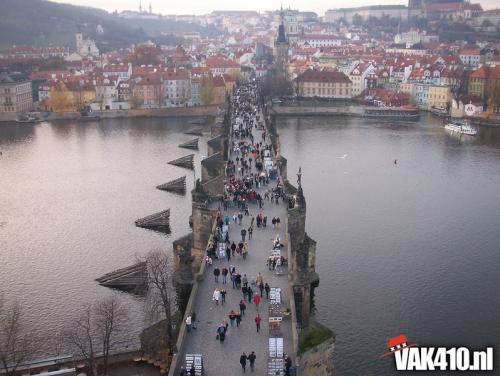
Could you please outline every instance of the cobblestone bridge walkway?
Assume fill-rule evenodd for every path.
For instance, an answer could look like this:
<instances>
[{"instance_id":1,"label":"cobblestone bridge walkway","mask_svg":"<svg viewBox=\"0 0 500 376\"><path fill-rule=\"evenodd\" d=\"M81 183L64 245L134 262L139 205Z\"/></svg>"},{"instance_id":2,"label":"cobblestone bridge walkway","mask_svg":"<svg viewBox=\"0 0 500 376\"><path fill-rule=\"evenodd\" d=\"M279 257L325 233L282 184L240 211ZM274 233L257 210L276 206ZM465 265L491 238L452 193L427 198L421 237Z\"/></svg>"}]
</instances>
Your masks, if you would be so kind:
<instances>
[{"instance_id":1,"label":"cobblestone bridge walkway","mask_svg":"<svg viewBox=\"0 0 500 376\"><path fill-rule=\"evenodd\" d=\"M262 318L261 329L257 334L254 319L257 313L255 305L247 302L247 309L240 326L233 328L229 326L223 345L216 339L217 329L223 320L230 322L228 315L231 310L239 312L239 303L243 296L241 290L233 289L229 276L227 284L222 284L222 275L217 284L214 280L213 269L235 266L237 272L248 277L249 283L261 272L266 282L272 287L281 287L283 307L288 307L287 270L285 266L283 275L278 275L273 271L269 271L266 262L273 245L273 241L278 233L285 246L281 252L286 258L287 248L285 241L285 223L287 204L280 201L278 205L264 199L264 205L262 209L255 203L249 204L250 216L244 216L241 226L231 220L229 231L230 241L241 241L240 232L242 228L248 229L252 216L256 217L259 212L268 217L267 228L254 226L253 238L248 240L249 252L245 261L238 254L228 262L226 258L214 260L213 266L206 268L204 280L200 283L198 295L195 306L197 329L187 334L185 354L202 354L205 376L231 376L243 374L243 370L239 363L240 355L244 352L248 355L254 350L256 357L254 375L267 375L268 348L268 310L269 302L264 294L259 306L259 312ZM284 353L291 353L292 347L291 325L289 321L283 321L281 329L284 340ZM227 290L226 303L217 305L211 298L216 287ZM276 186L275 180L257 190L264 198L264 192ZM255 142L261 142L262 131L252 128ZM282 220L279 228L273 229L271 222L272 217L278 217ZM231 216L238 212L238 208L231 207L221 214ZM252 287L255 293L259 293L259 289ZM248 362L246 373L250 373ZM254 162L251 171L255 172ZM233 153L232 160L237 157Z\"/></svg>"}]
</instances>

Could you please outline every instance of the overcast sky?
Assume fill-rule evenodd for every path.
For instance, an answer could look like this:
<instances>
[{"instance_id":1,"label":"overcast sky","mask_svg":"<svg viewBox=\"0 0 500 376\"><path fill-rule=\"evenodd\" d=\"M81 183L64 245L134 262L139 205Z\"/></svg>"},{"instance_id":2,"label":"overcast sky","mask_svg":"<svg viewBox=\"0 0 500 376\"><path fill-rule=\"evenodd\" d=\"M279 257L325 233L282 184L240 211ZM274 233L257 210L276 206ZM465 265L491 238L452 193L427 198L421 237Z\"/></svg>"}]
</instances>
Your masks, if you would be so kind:
<instances>
[{"instance_id":1,"label":"overcast sky","mask_svg":"<svg viewBox=\"0 0 500 376\"><path fill-rule=\"evenodd\" d=\"M204 14L209 13L213 10L254 10L261 11L279 9L281 1L258 0L246 1L240 0L151 0L151 4L154 12L164 14ZM283 1L283 7L290 7L304 11L313 11L322 16L327 9L378 4L407 4L407 1L389 0L384 1L378 0L351 0L347 1L333 0L295 0L289 2ZM139 0L54 0L58 2L89 6L105 9L109 11L138 10L139 4ZM500 7L500 0L484 0L476 1L472 0L471 2L480 2L484 9L488 9ZM149 7L149 0L141 0L143 6Z\"/></svg>"}]
</instances>

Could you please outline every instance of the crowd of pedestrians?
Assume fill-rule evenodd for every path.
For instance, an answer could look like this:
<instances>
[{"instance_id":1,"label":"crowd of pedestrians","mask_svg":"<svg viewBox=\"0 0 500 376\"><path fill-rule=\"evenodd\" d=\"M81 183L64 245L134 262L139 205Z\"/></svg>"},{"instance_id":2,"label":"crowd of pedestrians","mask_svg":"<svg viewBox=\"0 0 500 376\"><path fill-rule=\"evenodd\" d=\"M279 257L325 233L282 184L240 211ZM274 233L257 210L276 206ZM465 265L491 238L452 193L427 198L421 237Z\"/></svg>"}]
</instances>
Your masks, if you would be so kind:
<instances>
[{"instance_id":1,"label":"crowd of pedestrians","mask_svg":"<svg viewBox=\"0 0 500 376\"><path fill-rule=\"evenodd\" d=\"M205 261L207 272L213 274L214 289L212 295L214 321L219 323L214 334L215 338L224 349L227 338L240 336L242 325L248 325L247 320L255 327L255 335L260 336L262 319L260 306L269 300L271 287L262 272L252 275L245 273L247 259L253 257L252 246L256 231L266 233L280 228L281 220L279 216L268 217L265 212L268 205L279 205L289 201L278 176L272 176L272 167L268 163L273 150L266 140L270 140L261 124L261 116L257 104L256 87L250 84L239 88L235 94L232 109L232 126L230 138L229 159L225 166L224 192L221 198L220 207L216 220L216 230L206 250ZM254 372L257 357L254 349L242 353L239 360L243 373L249 365L250 372ZM194 312L187 316L186 323L189 332L196 328ZM259 261L266 270L267 258ZM261 140L257 141L253 134L260 134ZM277 241L272 241L275 248Z\"/></svg>"}]
</instances>

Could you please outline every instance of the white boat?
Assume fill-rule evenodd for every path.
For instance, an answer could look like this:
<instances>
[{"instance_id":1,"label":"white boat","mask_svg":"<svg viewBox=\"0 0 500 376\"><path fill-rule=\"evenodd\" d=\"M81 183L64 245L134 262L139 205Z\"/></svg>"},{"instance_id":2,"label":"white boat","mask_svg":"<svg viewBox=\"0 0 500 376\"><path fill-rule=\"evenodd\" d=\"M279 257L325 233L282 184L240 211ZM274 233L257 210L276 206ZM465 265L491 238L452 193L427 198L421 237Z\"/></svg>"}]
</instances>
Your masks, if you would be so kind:
<instances>
[{"instance_id":1,"label":"white boat","mask_svg":"<svg viewBox=\"0 0 500 376\"><path fill-rule=\"evenodd\" d=\"M444 107L432 107L431 109L431 113L434 115L442 117L444 116L448 116L448 110Z\"/></svg>"},{"instance_id":2,"label":"white boat","mask_svg":"<svg viewBox=\"0 0 500 376\"><path fill-rule=\"evenodd\" d=\"M461 134L469 135L474 136L477 134L477 130L475 127L471 126L469 122L465 121L452 121L452 122L445 125L445 129L454 132Z\"/></svg>"}]
</instances>

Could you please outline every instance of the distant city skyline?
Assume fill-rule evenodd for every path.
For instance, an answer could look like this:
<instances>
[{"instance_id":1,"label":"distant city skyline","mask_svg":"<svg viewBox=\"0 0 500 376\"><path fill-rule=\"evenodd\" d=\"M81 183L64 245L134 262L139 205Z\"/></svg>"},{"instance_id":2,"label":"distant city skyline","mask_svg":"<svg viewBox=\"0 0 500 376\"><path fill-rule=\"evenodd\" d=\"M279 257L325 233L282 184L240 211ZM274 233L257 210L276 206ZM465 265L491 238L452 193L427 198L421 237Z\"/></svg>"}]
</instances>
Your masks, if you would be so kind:
<instances>
[{"instance_id":1,"label":"distant city skyline","mask_svg":"<svg viewBox=\"0 0 500 376\"><path fill-rule=\"evenodd\" d=\"M316 0L312 2L307 0L296 0L289 2L271 2L264 0L255 0L251 2L245 1L223 0L191 0L175 2L172 1L166 2L162 0L142 0L141 2L143 9L148 9L150 2L154 13L169 14L187 14L200 15L209 13L215 10L253 10L261 12L265 11L278 9L282 3L284 8L298 9L302 11L315 11L319 16L323 16L326 10L331 9L347 7L356 7L368 5L377 5L382 4L387 5L402 4L407 5L407 1L389 0L390 1L370 0L352 0L347 3L338 1L320 0ZM109 0L103 3L102 0L51 0L60 3L66 3L75 5L88 6L107 10L108 12L129 10L138 11L140 0ZM499 7L498 0L480 0L471 2L476 3L480 3L484 9L491 9Z\"/></svg>"}]
</instances>

